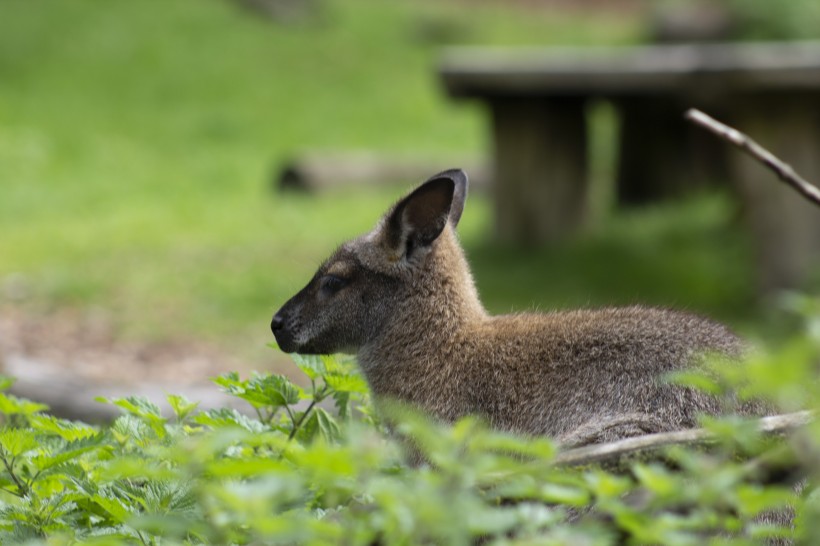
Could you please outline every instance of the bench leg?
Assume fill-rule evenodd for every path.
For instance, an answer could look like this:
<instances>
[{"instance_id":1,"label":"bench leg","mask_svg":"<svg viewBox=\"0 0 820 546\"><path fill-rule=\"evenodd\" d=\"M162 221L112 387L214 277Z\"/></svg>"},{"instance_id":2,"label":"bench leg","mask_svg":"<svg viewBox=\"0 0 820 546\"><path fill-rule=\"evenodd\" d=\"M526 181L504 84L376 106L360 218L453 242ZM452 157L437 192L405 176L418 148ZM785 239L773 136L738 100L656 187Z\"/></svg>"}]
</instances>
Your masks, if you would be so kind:
<instances>
[{"instance_id":1,"label":"bench leg","mask_svg":"<svg viewBox=\"0 0 820 546\"><path fill-rule=\"evenodd\" d=\"M740 151L730 154L733 181L743 201L745 214L755 244L759 289L763 295L775 293L779 290L799 286L806 281L811 268L820 265L820 209L778 179L769 169ZM730 121L737 129L746 133L791 166L804 178L814 184L820 184L820 101L816 96L796 101L794 97L781 101L766 97L757 100L749 99L735 104Z\"/></svg>"},{"instance_id":2,"label":"bench leg","mask_svg":"<svg viewBox=\"0 0 820 546\"><path fill-rule=\"evenodd\" d=\"M573 232L582 225L586 214L587 195L586 146L586 123L583 100L577 99L545 102L536 100L513 99L492 102L494 149L494 161L493 192L496 217L496 233L501 240L518 243L531 244L557 240Z\"/></svg>"},{"instance_id":3,"label":"bench leg","mask_svg":"<svg viewBox=\"0 0 820 546\"><path fill-rule=\"evenodd\" d=\"M617 196L619 205L638 205L660 200L671 200L686 196L724 181L729 177L725 149L715 145L711 135L704 134L703 130L685 122L683 114L690 105L677 100L647 97L640 99L622 99L615 102L621 117L620 130L619 155L616 180ZM704 110L717 116L721 113L710 107Z\"/></svg>"}]
</instances>

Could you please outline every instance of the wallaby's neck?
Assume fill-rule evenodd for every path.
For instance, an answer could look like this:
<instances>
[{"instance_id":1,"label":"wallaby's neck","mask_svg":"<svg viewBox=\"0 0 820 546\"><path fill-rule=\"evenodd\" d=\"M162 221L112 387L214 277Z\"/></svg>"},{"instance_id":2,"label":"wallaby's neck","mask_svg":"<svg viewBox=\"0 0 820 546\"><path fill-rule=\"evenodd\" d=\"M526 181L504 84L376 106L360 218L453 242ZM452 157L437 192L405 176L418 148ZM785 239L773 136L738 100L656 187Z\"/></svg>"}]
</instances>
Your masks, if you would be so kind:
<instances>
[{"instance_id":1,"label":"wallaby's neck","mask_svg":"<svg viewBox=\"0 0 820 546\"><path fill-rule=\"evenodd\" d=\"M380 335L362 348L359 354L360 364L367 373L368 368L406 365L411 355L440 354L440 347L452 346L453 340L461 336L476 323L486 320L487 313L481 303L463 251L453 230L448 226L437 241L432 253L425 262L424 269L409 289L411 291L399 306L398 311L384 327ZM388 358L396 362L385 362Z\"/></svg>"},{"instance_id":2,"label":"wallaby's neck","mask_svg":"<svg viewBox=\"0 0 820 546\"><path fill-rule=\"evenodd\" d=\"M439 238L438 243L426 264L425 271L420 280L425 288L434 292L437 297L424 299L428 313L437 316L451 326L461 326L485 319L487 314L480 300L466 257L454 231L449 226Z\"/></svg>"}]
</instances>

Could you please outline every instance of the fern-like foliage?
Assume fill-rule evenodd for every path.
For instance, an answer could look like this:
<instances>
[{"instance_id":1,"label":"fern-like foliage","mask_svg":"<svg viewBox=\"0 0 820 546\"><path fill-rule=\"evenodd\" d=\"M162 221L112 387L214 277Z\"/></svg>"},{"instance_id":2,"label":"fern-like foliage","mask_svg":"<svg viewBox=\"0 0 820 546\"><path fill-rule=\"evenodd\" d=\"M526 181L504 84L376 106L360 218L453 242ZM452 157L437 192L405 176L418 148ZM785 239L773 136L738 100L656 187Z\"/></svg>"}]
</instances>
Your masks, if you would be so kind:
<instances>
[{"instance_id":1,"label":"fern-like foliage","mask_svg":"<svg viewBox=\"0 0 820 546\"><path fill-rule=\"evenodd\" d=\"M214 379L216 386L247 402L246 412L228 408L200 411L196 403L174 394L167 398L174 415L165 417L155 403L134 396L103 401L119 407L123 414L108 426L97 427L49 416L42 405L3 394L0 407L0 544L192 545L369 544L526 545L702 544L707 539L717 544L746 545L784 536L810 545L820 541L820 500L811 483L820 466L820 425L809 425L796 443L764 437L747 421L729 418L703 422L720 439L709 449L680 447L664 451L659 458L621 461L617 467L566 467L554 463L560 449L547 438L522 438L494 430L472 417L444 427L402 408L379 404L392 425L388 435L375 422L366 384L351 362L330 357L297 357L310 385L303 389L281 375L256 375L245 379L232 372ZM756 396L803 407L817 407L816 364L820 349L819 336L807 335L770 353L754 356L743 378L716 365L701 378L688 373L677 380L736 397ZM787 484L769 483L766 469L787 468L808 480L799 495Z\"/></svg>"}]
</instances>

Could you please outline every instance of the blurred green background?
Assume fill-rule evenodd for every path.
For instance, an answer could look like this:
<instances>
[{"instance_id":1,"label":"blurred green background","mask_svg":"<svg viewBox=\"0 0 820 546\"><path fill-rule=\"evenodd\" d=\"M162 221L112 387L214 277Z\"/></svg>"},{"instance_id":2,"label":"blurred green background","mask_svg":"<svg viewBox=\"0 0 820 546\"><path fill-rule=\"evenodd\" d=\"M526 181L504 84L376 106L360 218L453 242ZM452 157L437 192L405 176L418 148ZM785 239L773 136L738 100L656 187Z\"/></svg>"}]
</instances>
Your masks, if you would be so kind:
<instances>
[{"instance_id":1,"label":"blurred green background","mask_svg":"<svg viewBox=\"0 0 820 546\"><path fill-rule=\"evenodd\" d=\"M442 46L456 44L628 44L647 40L646 20L655 6L642 2L478 2L418 0L327 0L304 4L315 11L277 21L229 0L1 0L0 13L0 311L13 309L44 317L60 309L104 310L119 338L146 343L178 338L205 340L262 367L279 358L264 348L271 314L310 278L316 265L340 242L369 228L400 192L393 188L369 188L308 195L276 193L272 182L283 161L302 150L364 150L429 158L431 171L451 166L452 157L483 157L488 149L486 113L479 106L447 101L434 71ZM493 245L487 197L472 195L460 229L483 298L491 311L642 302L680 307L713 315L745 331L761 330L761 309L754 301L750 248L731 198L719 193L631 211L614 212L602 187L594 227L571 241L537 250ZM750 11L769 3L748 1ZM599 139L604 156L611 142ZM809 32L788 27L786 33Z\"/></svg>"}]
</instances>

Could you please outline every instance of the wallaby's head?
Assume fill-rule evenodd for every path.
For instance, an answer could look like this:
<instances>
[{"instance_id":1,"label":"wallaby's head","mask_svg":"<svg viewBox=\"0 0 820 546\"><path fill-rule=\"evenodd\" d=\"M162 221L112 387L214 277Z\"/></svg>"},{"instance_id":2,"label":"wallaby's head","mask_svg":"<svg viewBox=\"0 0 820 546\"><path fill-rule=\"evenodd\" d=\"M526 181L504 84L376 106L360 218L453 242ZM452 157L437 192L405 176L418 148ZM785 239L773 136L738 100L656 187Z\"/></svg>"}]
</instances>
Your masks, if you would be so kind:
<instances>
[{"instance_id":1,"label":"wallaby's head","mask_svg":"<svg viewBox=\"0 0 820 546\"><path fill-rule=\"evenodd\" d=\"M449 313L461 306L480 307L472 281L454 232L463 210L468 182L466 174L460 170L449 170L433 176L391 207L371 232L341 245L320 267L309 283L286 303L272 318L271 328L280 347L287 352L322 354L338 352L356 353L369 343L375 342L386 329L405 326L443 306L450 308Z\"/></svg>"}]
</instances>

